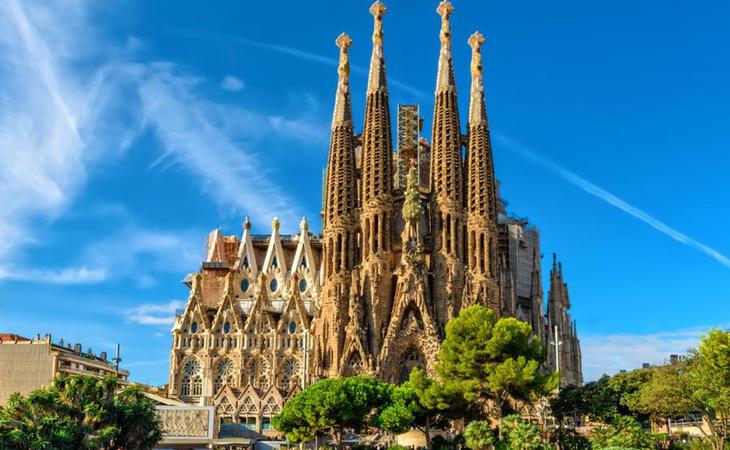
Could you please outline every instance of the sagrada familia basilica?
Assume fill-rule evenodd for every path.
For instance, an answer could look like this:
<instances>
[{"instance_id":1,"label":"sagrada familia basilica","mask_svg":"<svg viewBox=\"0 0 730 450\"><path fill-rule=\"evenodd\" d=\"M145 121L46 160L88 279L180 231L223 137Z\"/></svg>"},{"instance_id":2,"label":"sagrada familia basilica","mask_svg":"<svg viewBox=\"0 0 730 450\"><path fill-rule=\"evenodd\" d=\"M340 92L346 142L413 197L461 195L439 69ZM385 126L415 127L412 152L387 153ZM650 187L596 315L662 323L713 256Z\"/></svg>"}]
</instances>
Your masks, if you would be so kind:
<instances>
[{"instance_id":1,"label":"sagrada familia basilica","mask_svg":"<svg viewBox=\"0 0 730 450\"><path fill-rule=\"evenodd\" d=\"M467 40L471 50L471 86L466 130L461 129L452 57L451 4L445 0L437 8L441 23L431 141L421 138L418 111L415 105L401 105L398 110L397 153L393 149L391 118L383 45L383 17L387 9L378 0L370 11L375 18L363 130L357 134L351 108L349 51L352 41L346 33L338 36L339 68L323 197L322 234L312 233L306 218L301 220L299 235L281 235L276 217L269 235L253 235L247 219L241 236L223 236L219 230L212 231L200 270L184 280L191 290L185 309L177 317L172 331L169 394L190 403L215 405L218 417L260 431L270 429L270 419L289 397L319 378L368 373L390 382L404 381L414 366L433 372L446 323L463 308L476 304L490 307L498 317L515 317L530 323L547 348L546 371L559 370L562 385L582 383L580 343L569 313L570 302L561 264L553 258L547 307L544 312L538 229L526 221L507 214L498 196L484 94L481 48L486 40L478 31Z\"/></svg>"}]
</instances>

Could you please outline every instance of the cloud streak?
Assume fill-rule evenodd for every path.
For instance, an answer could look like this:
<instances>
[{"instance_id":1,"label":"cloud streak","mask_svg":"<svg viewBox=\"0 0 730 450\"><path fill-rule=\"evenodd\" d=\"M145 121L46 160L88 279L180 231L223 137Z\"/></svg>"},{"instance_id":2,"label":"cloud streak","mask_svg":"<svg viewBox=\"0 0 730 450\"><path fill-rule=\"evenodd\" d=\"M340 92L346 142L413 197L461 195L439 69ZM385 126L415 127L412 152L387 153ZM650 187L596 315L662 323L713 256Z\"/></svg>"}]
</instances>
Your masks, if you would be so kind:
<instances>
[{"instance_id":1,"label":"cloud streak","mask_svg":"<svg viewBox=\"0 0 730 450\"><path fill-rule=\"evenodd\" d=\"M0 256L1 279L25 280L31 273L39 276L38 281L62 282L102 280L101 269L110 277L114 272L108 268L75 267L27 270L9 266L22 260L23 248L41 244L41 226L52 222L67 211L86 184L87 176L101 164L114 164L134 139L145 131L151 131L161 145L157 168L161 170L170 167L181 169L200 183L204 192L228 214L249 215L256 224L268 224L274 215L279 215L285 223L297 224L301 213L273 180L266 167L264 149L271 147L272 139L293 140L302 145L319 145L327 141L327 124L311 118L307 111L296 117L267 114L251 108L212 101L203 96L199 87L208 81L166 62L138 62L138 50L144 45L132 37L120 47L93 28L90 20L93 4L82 0L32 2L10 0L0 2L0 137ZM243 88L242 81L231 79L224 80L222 88L234 90Z\"/></svg>"},{"instance_id":2,"label":"cloud streak","mask_svg":"<svg viewBox=\"0 0 730 450\"><path fill-rule=\"evenodd\" d=\"M27 270L7 268L0 267L0 280L39 283L66 285L95 284L105 281L109 278L109 274L104 268L95 268L91 269L85 266L52 270L54 269L35 269Z\"/></svg>"},{"instance_id":3,"label":"cloud streak","mask_svg":"<svg viewBox=\"0 0 730 450\"><path fill-rule=\"evenodd\" d=\"M613 194L558 164L522 145L502 135L494 134L495 140L514 150L524 158L533 163L545 168L572 184L593 196L611 205L629 215L639 220L676 241L707 255L723 265L730 268L730 258L710 247L673 228L642 210L630 204Z\"/></svg>"},{"instance_id":4,"label":"cloud streak","mask_svg":"<svg viewBox=\"0 0 730 450\"><path fill-rule=\"evenodd\" d=\"M124 315L128 322L142 325L165 326L170 326L173 324L176 310L184 307L185 302L178 300L173 300L169 302L161 304L143 304L136 307L125 310Z\"/></svg>"},{"instance_id":5,"label":"cloud streak","mask_svg":"<svg viewBox=\"0 0 730 450\"><path fill-rule=\"evenodd\" d=\"M337 59L321 55L295 48L248 39L242 38L234 38L234 41L246 45L263 49L277 52L312 62L337 67L339 63ZM388 83L392 86L403 91L422 99L430 97L426 92L411 85L393 78L389 76ZM367 68L351 65L351 70L355 73L367 76L369 72Z\"/></svg>"},{"instance_id":6,"label":"cloud streak","mask_svg":"<svg viewBox=\"0 0 730 450\"><path fill-rule=\"evenodd\" d=\"M604 374L613 374L623 369L628 370L640 368L643 363L661 364L668 360L671 354L683 355L691 348L697 347L701 336L712 327L706 326L649 334L589 334L581 337L581 345L583 357L584 378L588 381L597 379Z\"/></svg>"}]
</instances>

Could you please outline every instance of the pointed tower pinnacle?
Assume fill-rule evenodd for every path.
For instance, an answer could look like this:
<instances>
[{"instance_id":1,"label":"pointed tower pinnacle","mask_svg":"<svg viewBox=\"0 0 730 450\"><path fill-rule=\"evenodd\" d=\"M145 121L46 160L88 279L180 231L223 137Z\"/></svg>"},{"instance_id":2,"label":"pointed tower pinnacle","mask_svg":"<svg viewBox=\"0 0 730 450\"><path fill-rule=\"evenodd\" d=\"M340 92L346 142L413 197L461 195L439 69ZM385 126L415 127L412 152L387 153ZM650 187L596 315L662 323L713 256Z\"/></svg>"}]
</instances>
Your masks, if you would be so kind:
<instances>
[{"instance_id":1,"label":"pointed tower pinnacle","mask_svg":"<svg viewBox=\"0 0 730 450\"><path fill-rule=\"evenodd\" d=\"M385 65L383 53L383 29L382 18L385 14L387 9L382 2L377 1L371 6L370 11L374 19L374 26L372 39L373 43L373 47L368 80L367 95L379 90L386 90L387 86L385 72Z\"/></svg>"},{"instance_id":2,"label":"pointed tower pinnacle","mask_svg":"<svg viewBox=\"0 0 730 450\"><path fill-rule=\"evenodd\" d=\"M455 82L451 49L451 42L450 17L453 11L453 6L449 1L443 0L437 8L437 12L441 17L441 23L440 40L441 44L437 76L436 93L447 90L451 90L455 91Z\"/></svg>"},{"instance_id":3,"label":"pointed tower pinnacle","mask_svg":"<svg viewBox=\"0 0 730 450\"><path fill-rule=\"evenodd\" d=\"M327 172L326 195L324 225L325 230L336 221L351 216L354 211L356 190L355 181L355 168L352 113L349 86L349 47L352 41L348 35L343 33L335 40L340 50L338 73L338 83L334 108Z\"/></svg>"},{"instance_id":4,"label":"pointed tower pinnacle","mask_svg":"<svg viewBox=\"0 0 730 450\"><path fill-rule=\"evenodd\" d=\"M385 5L378 1L372 5L370 11L374 18L373 45L366 100L365 118L362 136L362 203L361 227L366 238L363 260L367 260L370 255L383 256L390 248L390 225L392 214L392 193L393 185L391 128L383 46L382 18L386 11Z\"/></svg>"},{"instance_id":5,"label":"pointed tower pinnacle","mask_svg":"<svg viewBox=\"0 0 730 450\"><path fill-rule=\"evenodd\" d=\"M464 184L462 151L462 141L451 48L450 16L454 8L448 1L442 1L436 10L441 17L440 40L441 44L438 65L432 130L430 178L432 210L432 235L435 252L434 265L435 277L446 281L435 289L434 296L438 302L435 306L440 326L444 326L449 319L455 315L463 292L463 255L466 226L464 218Z\"/></svg>"},{"instance_id":6,"label":"pointed tower pinnacle","mask_svg":"<svg viewBox=\"0 0 730 450\"><path fill-rule=\"evenodd\" d=\"M349 73L350 69L349 58L349 48L352 42L351 38L346 33L342 33L336 40L336 44L340 49L338 71L338 83L332 125L332 131L336 126L352 124L351 106L349 86Z\"/></svg>"},{"instance_id":7,"label":"pointed tower pinnacle","mask_svg":"<svg viewBox=\"0 0 730 450\"><path fill-rule=\"evenodd\" d=\"M477 32L469 38L468 43L472 49L471 66L471 82L468 133L468 144L466 161L467 179L467 230L468 242L467 249L470 281L473 286L480 286L473 291L477 296L471 302L486 305L496 311L505 310L501 305L501 296L499 292L499 266L496 260L496 244L498 240L497 223L497 201L496 186L484 95L481 47L485 41L483 35Z\"/></svg>"},{"instance_id":8,"label":"pointed tower pinnacle","mask_svg":"<svg viewBox=\"0 0 730 450\"><path fill-rule=\"evenodd\" d=\"M478 32L474 32L467 41L472 49L471 66L471 86L469 116L469 125L472 126L487 121L486 108L484 98L483 72L481 48L486 41L483 35Z\"/></svg>"},{"instance_id":9,"label":"pointed tower pinnacle","mask_svg":"<svg viewBox=\"0 0 730 450\"><path fill-rule=\"evenodd\" d=\"M355 215L356 201L356 182L353 126L349 85L349 47L352 42L349 36L343 33L337 38L336 43L340 50L338 70L338 84L336 94L326 177L324 214L323 221L323 290L318 324L314 332L314 373L319 376L332 376L337 374L344 336L344 329L348 308L347 301L350 278L349 273L354 264L357 223Z\"/></svg>"},{"instance_id":10,"label":"pointed tower pinnacle","mask_svg":"<svg viewBox=\"0 0 730 450\"><path fill-rule=\"evenodd\" d=\"M393 233L392 229L394 210L393 186L394 182L393 169L392 137L385 63L383 51L383 17L387 9L380 1L376 1L369 9L374 18L372 39L373 43L366 97L364 124L361 139L362 146L361 157L361 202L360 225L362 236L361 264L363 279L371 280L377 277L379 281L365 290L364 301L367 306L363 309L367 312L367 330L380 330L386 327L390 312L391 281L389 277L378 278L379 274L390 273L390 253L392 246ZM373 349L376 357L380 347L381 333L372 332L368 337L369 347Z\"/></svg>"}]
</instances>

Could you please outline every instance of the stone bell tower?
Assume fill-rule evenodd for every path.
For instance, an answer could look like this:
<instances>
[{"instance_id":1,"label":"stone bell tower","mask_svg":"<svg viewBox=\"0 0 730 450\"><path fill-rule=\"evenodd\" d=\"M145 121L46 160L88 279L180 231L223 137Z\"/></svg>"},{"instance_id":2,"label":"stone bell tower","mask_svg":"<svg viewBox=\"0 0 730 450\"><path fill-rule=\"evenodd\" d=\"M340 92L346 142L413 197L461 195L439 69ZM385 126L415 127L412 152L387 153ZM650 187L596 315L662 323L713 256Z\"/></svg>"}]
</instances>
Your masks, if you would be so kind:
<instances>
[{"instance_id":1,"label":"stone bell tower","mask_svg":"<svg viewBox=\"0 0 730 450\"><path fill-rule=\"evenodd\" d=\"M448 1L442 1L436 10L441 17L440 45L432 130L431 169L431 211L433 250L433 276L436 281L434 291L435 307L439 324L442 328L449 319L457 314L461 301L464 269L463 258L463 245L466 226L463 213L464 197L464 182L461 149L462 140L458 110L456 89L451 48L450 16L454 8Z\"/></svg>"},{"instance_id":2,"label":"stone bell tower","mask_svg":"<svg viewBox=\"0 0 730 450\"><path fill-rule=\"evenodd\" d=\"M468 141L466 167L467 171L467 265L466 284L462 307L478 304L490 307L497 315L501 313L496 249L498 237L497 230L497 206L496 187L489 130L484 95L483 72L481 48L485 41L482 33L476 32L467 40L472 49L471 68L471 85L468 130Z\"/></svg>"},{"instance_id":3,"label":"stone bell tower","mask_svg":"<svg viewBox=\"0 0 730 450\"><path fill-rule=\"evenodd\" d=\"M348 302L352 270L355 263L356 229L356 184L353 125L349 81L349 48L352 42L349 35L342 33L335 42L340 50L338 70L338 80L331 131L331 138L329 151L323 223L323 253L324 279L320 314L315 324L313 365L316 376L336 376L339 372L339 367L344 341L344 330L347 322Z\"/></svg>"}]
</instances>

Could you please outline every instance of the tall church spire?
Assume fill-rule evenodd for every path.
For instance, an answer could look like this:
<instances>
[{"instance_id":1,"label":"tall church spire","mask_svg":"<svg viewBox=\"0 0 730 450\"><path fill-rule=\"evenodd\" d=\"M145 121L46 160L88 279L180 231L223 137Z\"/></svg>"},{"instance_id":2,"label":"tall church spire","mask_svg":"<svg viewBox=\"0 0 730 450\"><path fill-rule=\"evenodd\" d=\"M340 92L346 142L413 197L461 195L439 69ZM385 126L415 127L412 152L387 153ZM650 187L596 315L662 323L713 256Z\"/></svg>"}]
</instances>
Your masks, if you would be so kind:
<instances>
[{"instance_id":1,"label":"tall church spire","mask_svg":"<svg viewBox=\"0 0 730 450\"><path fill-rule=\"evenodd\" d=\"M349 48L352 42L349 35L342 33L335 42L340 49L338 72L338 83L334 109L328 162L325 207L323 225L323 255L324 277L320 314L314 331L315 337L313 366L317 375L330 376L338 374L342 350L344 343L344 329L347 319L350 272L354 266L354 259L356 243L356 182L353 126L349 86Z\"/></svg>"},{"instance_id":2,"label":"tall church spire","mask_svg":"<svg viewBox=\"0 0 730 450\"><path fill-rule=\"evenodd\" d=\"M360 226L362 238L362 266L364 279L373 280L372 287L364 292L365 308L369 315L368 322L370 330L379 330L386 327L390 311L391 282L390 277L380 277L390 271L390 255L394 233L392 228L394 211L393 202L393 158L389 101L386 78L385 62L383 52L383 18L387 8L378 0L369 8L374 20L372 40L373 44L366 98L365 117L362 136L361 177L362 181ZM370 347L378 351L380 346L380 333L372 332L370 336Z\"/></svg>"},{"instance_id":3,"label":"tall church spire","mask_svg":"<svg viewBox=\"0 0 730 450\"><path fill-rule=\"evenodd\" d=\"M477 303L489 306L498 314L503 309L500 305L500 297L497 285L499 278L496 272L499 268L496 259L497 224L496 201L496 188L490 139L485 105L481 48L485 41L483 35L477 32L469 38L468 42L472 50L471 65L471 85L468 130L467 169L467 252L472 286L478 287L473 290L474 298L468 299L469 303Z\"/></svg>"},{"instance_id":4,"label":"tall church spire","mask_svg":"<svg viewBox=\"0 0 730 450\"><path fill-rule=\"evenodd\" d=\"M463 185L461 151L461 134L451 48L450 16L453 10L452 5L446 1L442 1L437 9L441 19L440 41L441 41L435 97L435 105L433 122L431 180L433 194L439 203L451 202L456 207L462 205Z\"/></svg>"},{"instance_id":5,"label":"tall church spire","mask_svg":"<svg viewBox=\"0 0 730 450\"><path fill-rule=\"evenodd\" d=\"M454 7L447 1L442 1L436 10L441 17L440 40L441 44L439 57L432 131L431 171L432 233L435 248L434 269L436 277L446 280L442 288L434 292L438 301L436 308L441 327L455 314L462 295L463 279L463 254L465 225L463 215L463 193L464 189L463 164L461 154L462 140L458 110L451 46L450 16Z\"/></svg>"},{"instance_id":6,"label":"tall church spire","mask_svg":"<svg viewBox=\"0 0 730 450\"><path fill-rule=\"evenodd\" d=\"M326 186L327 193L325 205L325 229L353 214L355 207L355 166L353 126L349 85L349 48L352 42L349 36L343 33L338 38L336 42L340 50L338 73L339 74L332 122Z\"/></svg>"}]
</instances>

